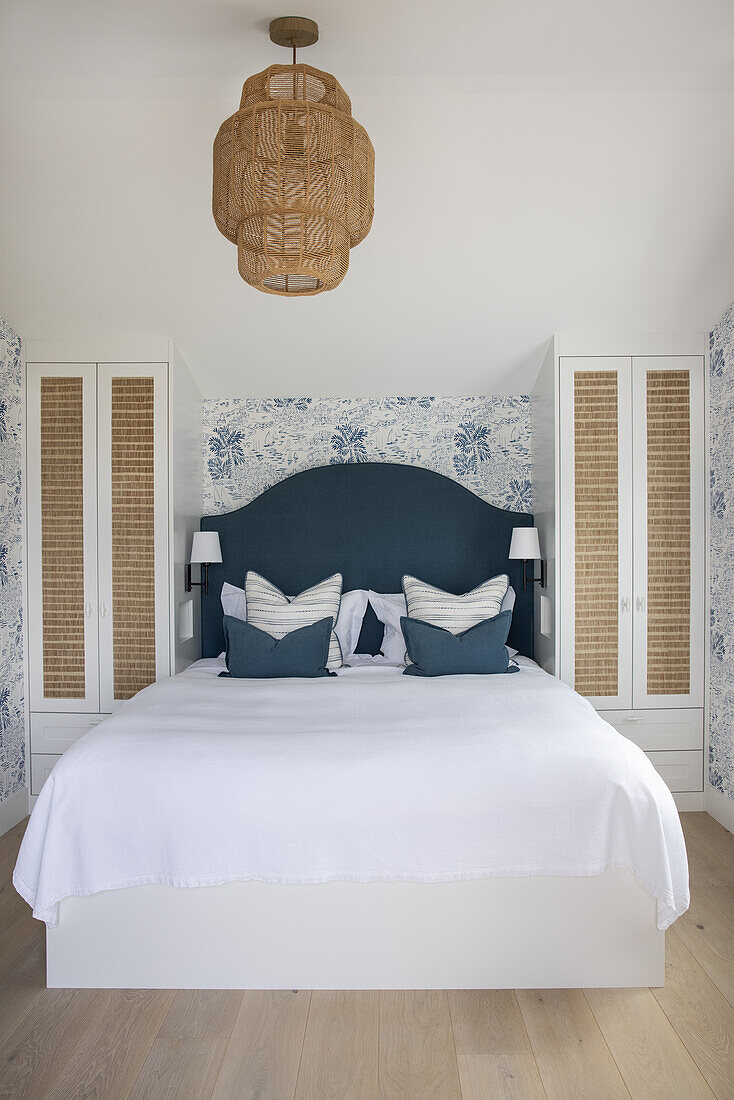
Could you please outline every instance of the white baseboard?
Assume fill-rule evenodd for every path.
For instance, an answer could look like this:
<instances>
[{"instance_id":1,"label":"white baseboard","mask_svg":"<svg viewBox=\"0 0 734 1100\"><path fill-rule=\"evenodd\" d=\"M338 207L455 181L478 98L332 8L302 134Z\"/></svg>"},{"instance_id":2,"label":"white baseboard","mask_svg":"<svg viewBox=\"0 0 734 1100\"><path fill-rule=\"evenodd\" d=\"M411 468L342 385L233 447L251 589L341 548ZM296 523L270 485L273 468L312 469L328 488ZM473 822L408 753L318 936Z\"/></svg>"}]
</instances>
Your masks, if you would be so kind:
<instances>
[{"instance_id":1,"label":"white baseboard","mask_svg":"<svg viewBox=\"0 0 734 1100\"><path fill-rule=\"evenodd\" d=\"M27 788L23 788L18 791L0 803L0 836L8 831L29 815L29 793Z\"/></svg>"},{"instance_id":2,"label":"white baseboard","mask_svg":"<svg viewBox=\"0 0 734 1100\"><path fill-rule=\"evenodd\" d=\"M693 812L705 810L705 793L702 791L698 792L678 792L673 795L676 806L679 812Z\"/></svg>"},{"instance_id":3,"label":"white baseboard","mask_svg":"<svg viewBox=\"0 0 734 1100\"><path fill-rule=\"evenodd\" d=\"M709 814L729 831L734 833L734 800L730 799L708 783L706 785L706 810Z\"/></svg>"}]
</instances>

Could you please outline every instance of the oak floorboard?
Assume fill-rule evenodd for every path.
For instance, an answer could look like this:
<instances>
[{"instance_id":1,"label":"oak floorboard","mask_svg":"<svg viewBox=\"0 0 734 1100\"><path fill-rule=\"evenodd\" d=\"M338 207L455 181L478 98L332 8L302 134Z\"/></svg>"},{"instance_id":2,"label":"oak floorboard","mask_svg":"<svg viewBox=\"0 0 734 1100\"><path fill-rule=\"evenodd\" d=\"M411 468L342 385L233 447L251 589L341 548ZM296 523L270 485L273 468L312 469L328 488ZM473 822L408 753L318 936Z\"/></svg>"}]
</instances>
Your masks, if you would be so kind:
<instances>
[{"instance_id":1,"label":"oak floorboard","mask_svg":"<svg viewBox=\"0 0 734 1100\"><path fill-rule=\"evenodd\" d=\"M29 912L29 906L16 890L12 882L12 876L13 862L5 873L0 873L0 922L4 925L5 921L17 911Z\"/></svg>"},{"instance_id":2,"label":"oak floorboard","mask_svg":"<svg viewBox=\"0 0 734 1100\"><path fill-rule=\"evenodd\" d=\"M227 1045L227 1040L223 1038L211 1038L205 1039L158 1037L154 1042L129 1096L131 1100L206 1100L211 1097Z\"/></svg>"},{"instance_id":3,"label":"oak floorboard","mask_svg":"<svg viewBox=\"0 0 734 1100\"><path fill-rule=\"evenodd\" d=\"M20 846L29 818L27 817L0 837L0 876L4 882L12 877L12 870L15 864Z\"/></svg>"},{"instance_id":4,"label":"oak floorboard","mask_svg":"<svg viewBox=\"0 0 734 1100\"><path fill-rule=\"evenodd\" d=\"M159 1038L196 1040L219 1039L229 1039L242 1002L243 992L236 990L180 990L175 993L171 1006L158 1034Z\"/></svg>"},{"instance_id":5,"label":"oak floorboard","mask_svg":"<svg viewBox=\"0 0 734 1100\"><path fill-rule=\"evenodd\" d=\"M730 845L716 834L708 838L700 824L693 826L686 824L684 831L689 858L692 889L708 890L728 909L734 902L734 844ZM728 835L730 840L734 841L734 836ZM723 827L718 827L724 832Z\"/></svg>"},{"instance_id":6,"label":"oak floorboard","mask_svg":"<svg viewBox=\"0 0 734 1100\"><path fill-rule=\"evenodd\" d=\"M375 991L312 991L295 1095L296 1100L376 1100L378 1091L378 1051L379 993Z\"/></svg>"},{"instance_id":7,"label":"oak floorboard","mask_svg":"<svg viewBox=\"0 0 734 1100\"><path fill-rule=\"evenodd\" d=\"M6 911L2 918L2 935L0 935L0 971L4 970L6 966L17 953L20 946L27 938L32 923L37 923L42 935L44 926L39 922L35 922L30 909L26 903L18 896L19 905L8 899Z\"/></svg>"},{"instance_id":8,"label":"oak floorboard","mask_svg":"<svg viewBox=\"0 0 734 1100\"><path fill-rule=\"evenodd\" d=\"M633 1100L666 1100L678 1096L691 1100L713 1100L713 1094L685 1046L650 990L643 988L586 990L586 997Z\"/></svg>"},{"instance_id":9,"label":"oak floorboard","mask_svg":"<svg viewBox=\"0 0 734 1100\"><path fill-rule=\"evenodd\" d=\"M462 1095L462 1100L546 1100L546 1095L533 1054L487 1054L481 1055L457 1055Z\"/></svg>"},{"instance_id":10,"label":"oak floorboard","mask_svg":"<svg viewBox=\"0 0 734 1100\"><path fill-rule=\"evenodd\" d=\"M734 1100L734 1010L674 931L670 929L666 936L666 983L664 987L653 989L653 994L701 1071L718 1100Z\"/></svg>"},{"instance_id":11,"label":"oak floorboard","mask_svg":"<svg viewBox=\"0 0 734 1100\"><path fill-rule=\"evenodd\" d=\"M541 1078L548 1100L592 1100L629 1100L629 1094L582 990L518 990L517 997Z\"/></svg>"},{"instance_id":12,"label":"oak floorboard","mask_svg":"<svg viewBox=\"0 0 734 1100\"><path fill-rule=\"evenodd\" d=\"M42 927L35 920L28 929L26 937L18 946L16 953L8 959L0 972L0 1046L5 1042L38 999L45 995L45 941Z\"/></svg>"},{"instance_id":13,"label":"oak floorboard","mask_svg":"<svg viewBox=\"0 0 734 1100\"><path fill-rule=\"evenodd\" d=\"M434 990L394 991L380 992L379 1100L461 1100L461 1091L446 991Z\"/></svg>"},{"instance_id":14,"label":"oak floorboard","mask_svg":"<svg viewBox=\"0 0 734 1100\"><path fill-rule=\"evenodd\" d=\"M245 991L212 1094L220 1100L292 1100L297 1079L311 993L303 991Z\"/></svg>"},{"instance_id":15,"label":"oak floorboard","mask_svg":"<svg viewBox=\"0 0 734 1100\"><path fill-rule=\"evenodd\" d=\"M734 835L717 821L705 812L682 814L681 816L686 842L695 846L697 841L699 850L707 852L713 859L718 861L725 880L730 886L734 886Z\"/></svg>"},{"instance_id":16,"label":"oak floorboard","mask_svg":"<svg viewBox=\"0 0 734 1100\"><path fill-rule=\"evenodd\" d=\"M102 1100L124 1100L132 1088L172 1002L174 992L153 990L106 990L100 992L98 1006L92 1024L88 1027L62 1072L46 1093L47 1100L73 1100L80 1096Z\"/></svg>"},{"instance_id":17,"label":"oak floorboard","mask_svg":"<svg viewBox=\"0 0 734 1100\"><path fill-rule=\"evenodd\" d=\"M693 890L689 910L676 920L674 927L675 932L730 1004L734 1007L734 913L723 910L713 897L710 890L703 888Z\"/></svg>"},{"instance_id":18,"label":"oak floorboard","mask_svg":"<svg viewBox=\"0 0 734 1100\"><path fill-rule=\"evenodd\" d=\"M516 996L513 990L451 990L448 995L456 1051L457 1055L525 1055L533 1053Z\"/></svg>"},{"instance_id":19,"label":"oak floorboard","mask_svg":"<svg viewBox=\"0 0 734 1100\"><path fill-rule=\"evenodd\" d=\"M43 996L37 998L0 1049L0 1097L7 1097L13 1100L46 1100L52 1086L66 1067L75 1050L91 1027L105 995L99 991L85 990L45 989Z\"/></svg>"}]
</instances>

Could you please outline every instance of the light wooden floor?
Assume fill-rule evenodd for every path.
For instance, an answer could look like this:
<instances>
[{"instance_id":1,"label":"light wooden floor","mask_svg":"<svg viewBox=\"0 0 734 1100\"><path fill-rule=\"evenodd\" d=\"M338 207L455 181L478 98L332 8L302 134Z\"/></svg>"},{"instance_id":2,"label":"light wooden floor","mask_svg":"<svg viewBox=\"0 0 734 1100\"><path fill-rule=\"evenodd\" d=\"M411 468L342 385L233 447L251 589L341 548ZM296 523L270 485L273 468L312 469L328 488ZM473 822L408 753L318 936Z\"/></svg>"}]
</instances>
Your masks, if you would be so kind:
<instances>
[{"instance_id":1,"label":"light wooden floor","mask_svg":"<svg viewBox=\"0 0 734 1100\"><path fill-rule=\"evenodd\" d=\"M43 931L9 883L23 825L0 839L0 1096L36 1100L84 1097L189 1100L333 1100L469 1100L500 1098L564 1100L734 1098L734 838L707 815L683 814L692 872L692 907L667 935L667 985L659 990L296 993L45 990L43 964Z\"/></svg>"}]
</instances>

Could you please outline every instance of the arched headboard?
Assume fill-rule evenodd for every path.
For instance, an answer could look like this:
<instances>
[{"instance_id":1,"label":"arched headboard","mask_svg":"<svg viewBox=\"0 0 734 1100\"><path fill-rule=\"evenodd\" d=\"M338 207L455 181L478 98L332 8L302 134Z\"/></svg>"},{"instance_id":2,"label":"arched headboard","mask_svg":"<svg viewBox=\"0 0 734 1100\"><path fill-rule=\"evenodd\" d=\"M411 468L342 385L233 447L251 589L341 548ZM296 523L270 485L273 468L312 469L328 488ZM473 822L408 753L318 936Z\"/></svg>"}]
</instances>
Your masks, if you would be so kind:
<instances>
[{"instance_id":1,"label":"arched headboard","mask_svg":"<svg viewBox=\"0 0 734 1100\"><path fill-rule=\"evenodd\" d=\"M269 489L237 511L202 518L201 529L219 532L223 562L209 567L209 593L202 596L202 656L215 656L224 649L220 592L224 581L243 587L247 569L261 573L288 594L295 594L336 572L344 574L344 591L359 588L382 592L399 592L404 572L454 593L466 592L497 573L507 572L517 594L509 643L528 657L533 655L533 586L523 592L521 562L507 559L513 526L533 526L533 515L498 509L447 477L419 467L387 463L355 463L324 466L297 473ZM358 651L378 653L383 630L369 607Z\"/></svg>"}]
</instances>

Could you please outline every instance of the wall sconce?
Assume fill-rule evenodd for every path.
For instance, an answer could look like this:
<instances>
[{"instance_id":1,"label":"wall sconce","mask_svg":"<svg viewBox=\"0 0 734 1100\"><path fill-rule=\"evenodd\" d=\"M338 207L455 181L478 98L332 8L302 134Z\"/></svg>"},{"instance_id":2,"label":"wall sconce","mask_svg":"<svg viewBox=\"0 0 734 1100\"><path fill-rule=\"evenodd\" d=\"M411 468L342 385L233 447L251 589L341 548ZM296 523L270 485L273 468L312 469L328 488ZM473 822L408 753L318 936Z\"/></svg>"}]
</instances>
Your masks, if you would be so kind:
<instances>
[{"instance_id":1,"label":"wall sconce","mask_svg":"<svg viewBox=\"0 0 734 1100\"><path fill-rule=\"evenodd\" d=\"M546 585L545 561L541 558L537 527L515 527L513 529L509 553L509 559L523 559L523 590L527 588L528 583L539 583L543 589ZM540 577L527 578L527 564L529 560L540 560Z\"/></svg>"},{"instance_id":2,"label":"wall sconce","mask_svg":"<svg viewBox=\"0 0 734 1100\"><path fill-rule=\"evenodd\" d=\"M192 591L193 586L201 586L204 595L208 594L208 569L210 564L222 562L221 550L218 532L198 531L193 534L191 553L189 562L185 567L185 590L188 592ZM191 581L191 564L201 564L201 579L199 583Z\"/></svg>"}]
</instances>

